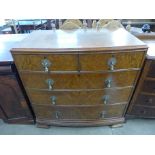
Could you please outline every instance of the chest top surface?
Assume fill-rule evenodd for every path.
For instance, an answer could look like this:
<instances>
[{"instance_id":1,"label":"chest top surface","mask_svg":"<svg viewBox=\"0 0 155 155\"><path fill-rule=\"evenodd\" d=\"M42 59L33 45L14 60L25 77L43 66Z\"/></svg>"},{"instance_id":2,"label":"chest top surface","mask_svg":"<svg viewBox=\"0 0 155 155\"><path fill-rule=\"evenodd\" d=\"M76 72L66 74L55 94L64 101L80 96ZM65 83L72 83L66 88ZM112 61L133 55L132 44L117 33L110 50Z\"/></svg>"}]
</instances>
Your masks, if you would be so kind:
<instances>
[{"instance_id":1,"label":"chest top surface","mask_svg":"<svg viewBox=\"0 0 155 155\"><path fill-rule=\"evenodd\" d=\"M10 49L14 47L14 45L22 40L27 36L29 35L27 34L6 34L8 35L4 34L6 35L0 35L0 64L4 63L6 64L12 62L13 62L13 60L12 56L10 52Z\"/></svg>"},{"instance_id":2,"label":"chest top surface","mask_svg":"<svg viewBox=\"0 0 155 155\"><path fill-rule=\"evenodd\" d=\"M121 28L120 28L116 30L102 29L99 30L95 29L88 29L68 30L41 30L35 31L33 32L15 47L12 49L12 53L14 51L18 51L22 52L27 51L43 51L41 52L51 51L49 52L55 51L59 52L64 51L78 51L99 50L110 50L117 49L115 50L124 49L132 49L143 48L147 48L147 47L144 42L143 42L131 34L126 31L125 29Z\"/></svg>"}]
</instances>

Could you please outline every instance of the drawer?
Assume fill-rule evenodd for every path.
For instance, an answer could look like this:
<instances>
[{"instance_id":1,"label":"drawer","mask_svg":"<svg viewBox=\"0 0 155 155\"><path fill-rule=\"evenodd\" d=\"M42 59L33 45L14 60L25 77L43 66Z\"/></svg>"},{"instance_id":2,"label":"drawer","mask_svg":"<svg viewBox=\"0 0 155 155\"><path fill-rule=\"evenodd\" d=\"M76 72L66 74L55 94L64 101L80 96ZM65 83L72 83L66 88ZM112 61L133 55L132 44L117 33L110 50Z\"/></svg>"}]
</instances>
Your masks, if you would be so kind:
<instances>
[{"instance_id":1,"label":"drawer","mask_svg":"<svg viewBox=\"0 0 155 155\"><path fill-rule=\"evenodd\" d=\"M85 54L80 54L80 60L81 70L84 71L92 71L113 70L121 69L136 68L141 68L141 65L143 61L144 53L142 52L126 52L122 53L103 53L105 54L101 53Z\"/></svg>"},{"instance_id":2,"label":"drawer","mask_svg":"<svg viewBox=\"0 0 155 155\"><path fill-rule=\"evenodd\" d=\"M137 76L139 72L135 71L125 71L127 72L122 72L104 73L106 74L98 73L92 73L72 74L38 74L30 73L32 74L21 73L21 77L24 82L25 86L26 87L30 88L45 89L50 89L48 90L55 89L103 89L107 87L121 87L130 86L134 85L135 81L135 79Z\"/></svg>"},{"instance_id":3,"label":"drawer","mask_svg":"<svg viewBox=\"0 0 155 155\"><path fill-rule=\"evenodd\" d=\"M151 80L145 80L142 86L142 91L144 92L151 93L155 93L155 81Z\"/></svg>"},{"instance_id":4,"label":"drawer","mask_svg":"<svg viewBox=\"0 0 155 155\"><path fill-rule=\"evenodd\" d=\"M117 89L111 89L91 91L51 91L36 91L28 90L28 93L32 103L39 104L44 104L51 105L49 104L60 105L87 105L106 104L112 104L116 103L127 102L129 98L129 96L132 90L130 86L129 88Z\"/></svg>"},{"instance_id":5,"label":"drawer","mask_svg":"<svg viewBox=\"0 0 155 155\"><path fill-rule=\"evenodd\" d=\"M140 106L135 106L137 105L133 106L131 111L130 114L131 115L135 115L139 117L150 118L155 118L155 107Z\"/></svg>"},{"instance_id":6,"label":"drawer","mask_svg":"<svg viewBox=\"0 0 155 155\"><path fill-rule=\"evenodd\" d=\"M37 119L55 120L69 120L67 119L74 120L92 120L108 118L117 117L122 117L125 108L125 104L118 104L120 105L115 105L111 106L111 105L102 106L82 107L67 107L49 106L33 105L33 106Z\"/></svg>"},{"instance_id":7,"label":"drawer","mask_svg":"<svg viewBox=\"0 0 155 155\"><path fill-rule=\"evenodd\" d=\"M138 94L137 100L136 98L135 104L149 106L155 106L155 96L153 95L148 95L140 94L139 96Z\"/></svg>"},{"instance_id":8,"label":"drawer","mask_svg":"<svg viewBox=\"0 0 155 155\"><path fill-rule=\"evenodd\" d=\"M149 67L149 69L147 75L148 77L155 78L155 61L152 61Z\"/></svg>"},{"instance_id":9,"label":"drawer","mask_svg":"<svg viewBox=\"0 0 155 155\"><path fill-rule=\"evenodd\" d=\"M38 71L45 71L46 66L46 64L49 71L74 71L78 69L78 61L77 57L78 58L77 54L52 54L50 55L14 55L14 59L18 68L18 70Z\"/></svg>"}]
</instances>

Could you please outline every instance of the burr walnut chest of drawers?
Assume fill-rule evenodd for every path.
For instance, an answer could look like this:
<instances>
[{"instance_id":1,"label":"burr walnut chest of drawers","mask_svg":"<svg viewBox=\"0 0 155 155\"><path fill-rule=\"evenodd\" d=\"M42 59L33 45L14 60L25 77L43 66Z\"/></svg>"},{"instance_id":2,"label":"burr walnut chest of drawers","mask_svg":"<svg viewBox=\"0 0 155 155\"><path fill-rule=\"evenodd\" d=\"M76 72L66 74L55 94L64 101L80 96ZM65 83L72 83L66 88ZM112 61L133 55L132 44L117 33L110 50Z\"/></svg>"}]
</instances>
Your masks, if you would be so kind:
<instances>
[{"instance_id":1,"label":"burr walnut chest of drawers","mask_svg":"<svg viewBox=\"0 0 155 155\"><path fill-rule=\"evenodd\" d=\"M114 125L124 122L124 115L135 86L136 82L141 70L147 49L147 46L141 41L121 28L116 30L101 29L101 30L92 29L82 30L84 29L74 30L56 30L38 31L34 32L16 47L11 50L13 56L21 79L28 95L35 113L38 126L47 127L51 125L70 126L84 126L107 125Z\"/></svg>"}]
</instances>

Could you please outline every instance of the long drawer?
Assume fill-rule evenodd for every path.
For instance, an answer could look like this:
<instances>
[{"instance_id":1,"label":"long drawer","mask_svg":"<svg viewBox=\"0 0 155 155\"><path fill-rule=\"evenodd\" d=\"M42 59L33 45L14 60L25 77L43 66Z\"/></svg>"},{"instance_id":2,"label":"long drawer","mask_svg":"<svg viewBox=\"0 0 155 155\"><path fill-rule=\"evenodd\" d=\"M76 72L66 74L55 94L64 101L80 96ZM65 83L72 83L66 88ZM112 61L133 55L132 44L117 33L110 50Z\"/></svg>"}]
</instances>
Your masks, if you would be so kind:
<instances>
[{"instance_id":1,"label":"long drawer","mask_svg":"<svg viewBox=\"0 0 155 155\"><path fill-rule=\"evenodd\" d=\"M45 89L53 89L51 90L60 89L100 89L112 87L116 87L133 86L135 83L135 79L137 76L139 72L135 71L124 71L126 72L122 72L104 73L106 74L98 73L93 73L73 74L42 74L30 73L32 74L21 73L21 77L24 82L25 86L26 87L30 88Z\"/></svg>"},{"instance_id":2,"label":"long drawer","mask_svg":"<svg viewBox=\"0 0 155 155\"><path fill-rule=\"evenodd\" d=\"M73 106L67 107L51 106L33 105L34 110L37 117L37 119L55 120L69 120L67 119L74 120L93 120L110 118L117 117L122 117L126 105L124 104L119 104L117 105L111 105L97 106L93 106L85 107L87 106L77 107L71 107Z\"/></svg>"},{"instance_id":3,"label":"long drawer","mask_svg":"<svg viewBox=\"0 0 155 155\"><path fill-rule=\"evenodd\" d=\"M58 105L86 105L111 104L116 103L127 102L129 98L130 94L132 90L132 87L126 87L128 88L116 89L97 90L78 91L77 90L73 91L39 91L27 90L28 93L32 103L46 105L44 104L51 105L51 104Z\"/></svg>"},{"instance_id":4,"label":"long drawer","mask_svg":"<svg viewBox=\"0 0 155 155\"><path fill-rule=\"evenodd\" d=\"M151 106L155 106L155 95L150 95L152 94L148 95L150 94L140 93L136 99L135 103L136 105L140 105L149 106L147 107Z\"/></svg>"},{"instance_id":5,"label":"long drawer","mask_svg":"<svg viewBox=\"0 0 155 155\"><path fill-rule=\"evenodd\" d=\"M144 80L141 90L142 92L153 93L155 94L155 80Z\"/></svg>"},{"instance_id":6,"label":"long drawer","mask_svg":"<svg viewBox=\"0 0 155 155\"><path fill-rule=\"evenodd\" d=\"M147 77L155 78L155 61L151 60L147 60L147 61L149 65L149 69L147 73Z\"/></svg>"},{"instance_id":7,"label":"long drawer","mask_svg":"<svg viewBox=\"0 0 155 155\"><path fill-rule=\"evenodd\" d=\"M135 105L134 105L131 110L130 113L130 115L136 115L138 117L151 118L155 118L155 106L149 107L149 106Z\"/></svg>"},{"instance_id":8,"label":"long drawer","mask_svg":"<svg viewBox=\"0 0 155 155\"><path fill-rule=\"evenodd\" d=\"M21 55L15 54L14 57L18 70L37 71L45 71L48 67L48 71L75 71L79 70L84 71L95 71L112 70L134 68L141 68L141 64L145 53L140 51L141 52L134 52L106 53L96 53L98 52L83 54L85 53L78 54L76 53L72 54L64 53L45 55L27 55L25 54Z\"/></svg>"}]
</instances>

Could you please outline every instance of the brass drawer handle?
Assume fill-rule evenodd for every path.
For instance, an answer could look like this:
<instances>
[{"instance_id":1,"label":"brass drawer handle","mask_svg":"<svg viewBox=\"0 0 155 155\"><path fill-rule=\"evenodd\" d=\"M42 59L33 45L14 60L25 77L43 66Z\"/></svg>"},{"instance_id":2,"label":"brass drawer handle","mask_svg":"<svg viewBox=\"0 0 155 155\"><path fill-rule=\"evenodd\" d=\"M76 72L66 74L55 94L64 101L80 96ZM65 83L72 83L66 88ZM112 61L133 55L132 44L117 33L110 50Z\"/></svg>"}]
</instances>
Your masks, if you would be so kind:
<instances>
[{"instance_id":1,"label":"brass drawer handle","mask_svg":"<svg viewBox=\"0 0 155 155\"><path fill-rule=\"evenodd\" d=\"M103 111L100 113L100 117L101 119L105 118L106 112L107 111Z\"/></svg>"},{"instance_id":2,"label":"brass drawer handle","mask_svg":"<svg viewBox=\"0 0 155 155\"><path fill-rule=\"evenodd\" d=\"M49 90L53 90L54 80L50 79L47 79L46 82L48 84L48 88Z\"/></svg>"},{"instance_id":3,"label":"brass drawer handle","mask_svg":"<svg viewBox=\"0 0 155 155\"><path fill-rule=\"evenodd\" d=\"M113 57L108 60L108 65L111 71L115 70L114 69L115 64L116 66L116 62L117 62L115 57Z\"/></svg>"},{"instance_id":4,"label":"brass drawer handle","mask_svg":"<svg viewBox=\"0 0 155 155\"><path fill-rule=\"evenodd\" d=\"M53 105L57 104L56 103L56 99L57 100L56 96L51 96L50 98Z\"/></svg>"},{"instance_id":5,"label":"brass drawer handle","mask_svg":"<svg viewBox=\"0 0 155 155\"><path fill-rule=\"evenodd\" d=\"M110 78L106 80L105 81L105 86L108 88L110 88L112 83L112 79Z\"/></svg>"},{"instance_id":6,"label":"brass drawer handle","mask_svg":"<svg viewBox=\"0 0 155 155\"><path fill-rule=\"evenodd\" d=\"M103 99L103 103L106 104L108 103L110 96L109 95L105 95L101 98Z\"/></svg>"},{"instance_id":7,"label":"brass drawer handle","mask_svg":"<svg viewBox=\"0 0 155 155\"><path fill-rule=\"evenodd\" d=\"M61 119L62 118L62 114L58 111L56 111L55 114L55 118L57 119Z\"/></svg>"},{"instance_id":8,"label":"brass drawer handle","mask_svg":"<svg viewBox=\"0 0 155 155\"><path fill-rule=\"evenodd\" d=\"M45 72L49 72L49 67L51 66L51 62L47 59L45 57L44 61L43 59L41 63L44 68L44 70Z\"/></svg>"}]
</instances>

